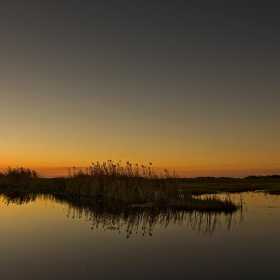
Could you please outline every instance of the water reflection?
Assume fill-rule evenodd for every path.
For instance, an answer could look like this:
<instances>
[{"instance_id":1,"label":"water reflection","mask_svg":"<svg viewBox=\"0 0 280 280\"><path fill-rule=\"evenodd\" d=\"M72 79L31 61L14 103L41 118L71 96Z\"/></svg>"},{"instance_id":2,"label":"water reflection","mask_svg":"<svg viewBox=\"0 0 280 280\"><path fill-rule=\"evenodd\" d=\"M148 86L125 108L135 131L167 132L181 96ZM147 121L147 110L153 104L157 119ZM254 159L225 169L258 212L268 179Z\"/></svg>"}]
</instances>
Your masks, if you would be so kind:
<instances>
[{"instance_id":1,"label":"water reflection","mask_svg":"<svg viewBox=\"0 0 280 280\"><path fill-rule=\"evenodd\" d=\"M36 201L37 198L42 198L45 196L31 193L26 193L17 191L1 190L0 195L3 199L3 201L6 205L13 204L21 205L22 204L26 204L30 202Z\"/></svg>"},{"instance_id":2,"label":"water reflection","mask_svg":"<svg viewBox=\"0 0 280 280\"><path fill-rule=\"evenodd\" d=\"M134 234L153 236L153 232L156 226L166 228L171 225L189 228L199 234L212 236L216 232L229 231L232 226L236 224L237 219L239 224L244 222L244 218L242 209L237 212L231 213L208 212L188 211L161 208L133 206L120 203L113 203L68 197L55 196L49 195L42 195L11 191L1 191L1 195L5 204L15 204L20 205L36 201L36 199L45 199L60 203L67 203L66 216L72 219L79 219L83 218L90 223L91 230L101 228L105 231L116 231L120 233L125 232L126 238L130 238Z\"/></svg>"},{"instance_id":3,"label":"water reflection","mask_svg":"<svg viewBox=\"0 0 280 280\"><path fill-rule=\"evenodd\" d=\"M279 279L279 268L280 246L278 241L280 229L280 197L259 193L242 193L241 198L244 204L243 210L230 214L189 212L166 209L135 207L119 204L107 204L88 200L68 199L60 197L38 196L30 194L10 193L6 191L0 198L0 211L1 229L0 234L2 259L0 263L1 279L26 279L30 280L45 279L92 279L94 274L94 279L238 279ZM231 198L236 202L240 200L240 194L232 194ZM4 202L10 206L4 206Z\"/></svg>"}]
</instances>

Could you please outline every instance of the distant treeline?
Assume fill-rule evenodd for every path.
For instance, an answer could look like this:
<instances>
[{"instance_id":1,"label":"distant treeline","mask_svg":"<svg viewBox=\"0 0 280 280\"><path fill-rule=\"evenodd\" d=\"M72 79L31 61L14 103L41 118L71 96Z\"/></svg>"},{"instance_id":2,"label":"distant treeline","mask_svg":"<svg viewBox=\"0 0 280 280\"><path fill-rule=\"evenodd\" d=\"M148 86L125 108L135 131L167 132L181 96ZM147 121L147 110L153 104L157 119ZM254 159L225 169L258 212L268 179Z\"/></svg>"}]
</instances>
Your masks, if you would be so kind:
<instances>
[{"instance_id":1,"label":"distant treeline","mask_svg":"<svg viewBox=\"0 0 280 280\"><path fill-rule=\"evenodd\" d=\"M244 178L245 179L257 179L261 178L259 179L268 178L280 178L280 175L268 175L264 176L258 175L260 176L253 175L251 175Z\"/></svg>"},{"instance_id":2,"label":"distant treeline","mask_svg":"<svg viewBox=\"0 0 280 280\"><path fill-rule=\"evenodd\" d=\"M214 177L208 176L202 177L184 178L186 177L179 178L179 181L183 183L186 182L192 182L190 181L197 182L215 182L219 181L220 182L237 181L241 181L251 179L280 179L280 175L264 175L266 176L258 175L251 175L243 178L225 177Z\"/></svg>"}]
</instances>

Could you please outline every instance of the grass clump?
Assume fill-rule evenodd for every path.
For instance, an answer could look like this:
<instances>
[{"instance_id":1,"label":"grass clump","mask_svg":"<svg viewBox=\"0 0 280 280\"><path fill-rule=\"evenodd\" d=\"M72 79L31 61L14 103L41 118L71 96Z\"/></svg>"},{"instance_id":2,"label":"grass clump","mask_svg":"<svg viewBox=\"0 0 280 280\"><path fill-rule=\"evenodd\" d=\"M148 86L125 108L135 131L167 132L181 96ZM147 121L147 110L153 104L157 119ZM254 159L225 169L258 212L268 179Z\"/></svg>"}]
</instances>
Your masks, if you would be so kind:
<instances>
[{"instance_id":1,"label":"grass clump","mask_svg":"<svg viewBox=\"0 0 280 280\"><path fill-rule=\"evenodd\" d=\"M123 200L131 202L165 201L169 201L171 197L179 195L178 175L174 172L172 175L168 170L164 170L164 174L157 175L154 171L151 163L147 166L142 165L140 168L136 163L133 167L130 162L126 162L126 166L122 166L120 162L116 164L109 160L101 164L98 162L93 164L84 170L77 170L74 166L69 172L67 183L67 192L76 195L84 195L92 197L102 200Z\"/></svg>"}]
</instances>

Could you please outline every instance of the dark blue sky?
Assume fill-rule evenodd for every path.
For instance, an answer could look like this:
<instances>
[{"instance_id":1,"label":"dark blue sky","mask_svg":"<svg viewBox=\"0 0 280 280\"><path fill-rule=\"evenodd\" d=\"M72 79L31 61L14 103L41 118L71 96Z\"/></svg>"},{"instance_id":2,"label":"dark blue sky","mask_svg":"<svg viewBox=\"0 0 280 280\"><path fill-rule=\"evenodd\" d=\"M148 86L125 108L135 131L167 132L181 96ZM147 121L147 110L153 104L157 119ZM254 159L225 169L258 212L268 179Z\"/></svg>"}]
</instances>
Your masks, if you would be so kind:
<instances>
[{"instance_id":1,"label":"dark blue sky","mask_svg":"<svg viewBox=\"0 0 280 280\"><path fill-rule=\"evenodd\" d=\"M276 1L70 1L1 1L0 16L0 36L1 127L7 134L2 146L2 165L17 164L16 159L24 165L31 164L35 166L64 166L75 164L86 165L95 160L105 160L109 158L138 161L153 161L158 165L186 170L191 169L207 170L230 170L234 173L236 169L253 171L257 168L273 172L280 167L279 154L276 150L280 139L279 124L280 84L280 2ZM16 140L20 135L22 139L20 143Z\"/></svg>"}]
</instances>

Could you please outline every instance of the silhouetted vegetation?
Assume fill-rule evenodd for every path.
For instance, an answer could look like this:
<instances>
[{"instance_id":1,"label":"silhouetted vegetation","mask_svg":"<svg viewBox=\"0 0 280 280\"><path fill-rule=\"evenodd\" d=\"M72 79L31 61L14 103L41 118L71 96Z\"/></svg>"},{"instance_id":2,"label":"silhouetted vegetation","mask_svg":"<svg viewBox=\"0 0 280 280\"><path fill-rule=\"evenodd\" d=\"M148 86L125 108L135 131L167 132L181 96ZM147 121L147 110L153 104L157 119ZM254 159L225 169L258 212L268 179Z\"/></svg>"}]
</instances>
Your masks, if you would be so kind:
<instances>
[{"instance_id":1,"label":"silhouetted vegetation","mask_svg":"<svg viewBox=\"0 0 280 280\"><path fill-rule=\"evenodd\" d=\"M165 169L163 174L155 174L151 163L147 166L142 165L140 168L136 163L134 166L129 162L123 167L120 162L116 164L109 160L101 164L98 162L93 164L84 170L75 168L71 168L67 177L63 177L50 179L41 178L35 171L20 167L14 169L10 168L6 169L0 180L0 185L13 190L38 194L48 194L64 196L78 197L86 199L119 203L124 203L140 207L166 207L178 209L205 211L219 211L228 212L235 211L238 207L229 199L221 200L213 196L208 196L206 200L193 196L191 189L182 187L180 183L180 178L175 172L171 173Z\"/></svg>"},{"instance_id":2,"label":"silhouetted vegetation","mask_svg":"<svg viewBox=\"0 0 280 280\"><path fill-rule=\"evenodd\" d=\"M3 173L0 172L0 178L1 186L6 185L11 185L19 183L24 183L29 182L34 179L38 179L40 177L38 173L36 171L21 167L13 168L9 167L3 171Z\"/></svg>"},{"instance_id":3,"label":"silhouetted vegetation","mask_svg":"<svg viewBox=\"0 0 280 280\"><path fill-rule=\"evenodd\" d=\"M163 174L157 174L153 169L152 163L146 166L133 165L128 161L124 167L119 161L116 165L111 159L106 162L100 163L94 163L83 170L75 167L68 169L69 173L67 177L60 177L48 179L40 176L36 171L21 167L13 168L8 167L3 173L0 173L0 187L6 187L15 191L26 192L37 194L47 194L76 197L93 200L123 203L140 207L170 207L176 209L194 210L203 211L235 211L238 207L229 198L221 200L210 194L216 194L218 192L237 192L261 190L266 191L272 194L280 194L280 179L278 175L268 176L249 176L243 179L222 177L218 178L213 177L181 178L175 172L171 173L165 169ZM198 195L209 194L208 196L202 199Z\"/></svg>"}]
</instances>

